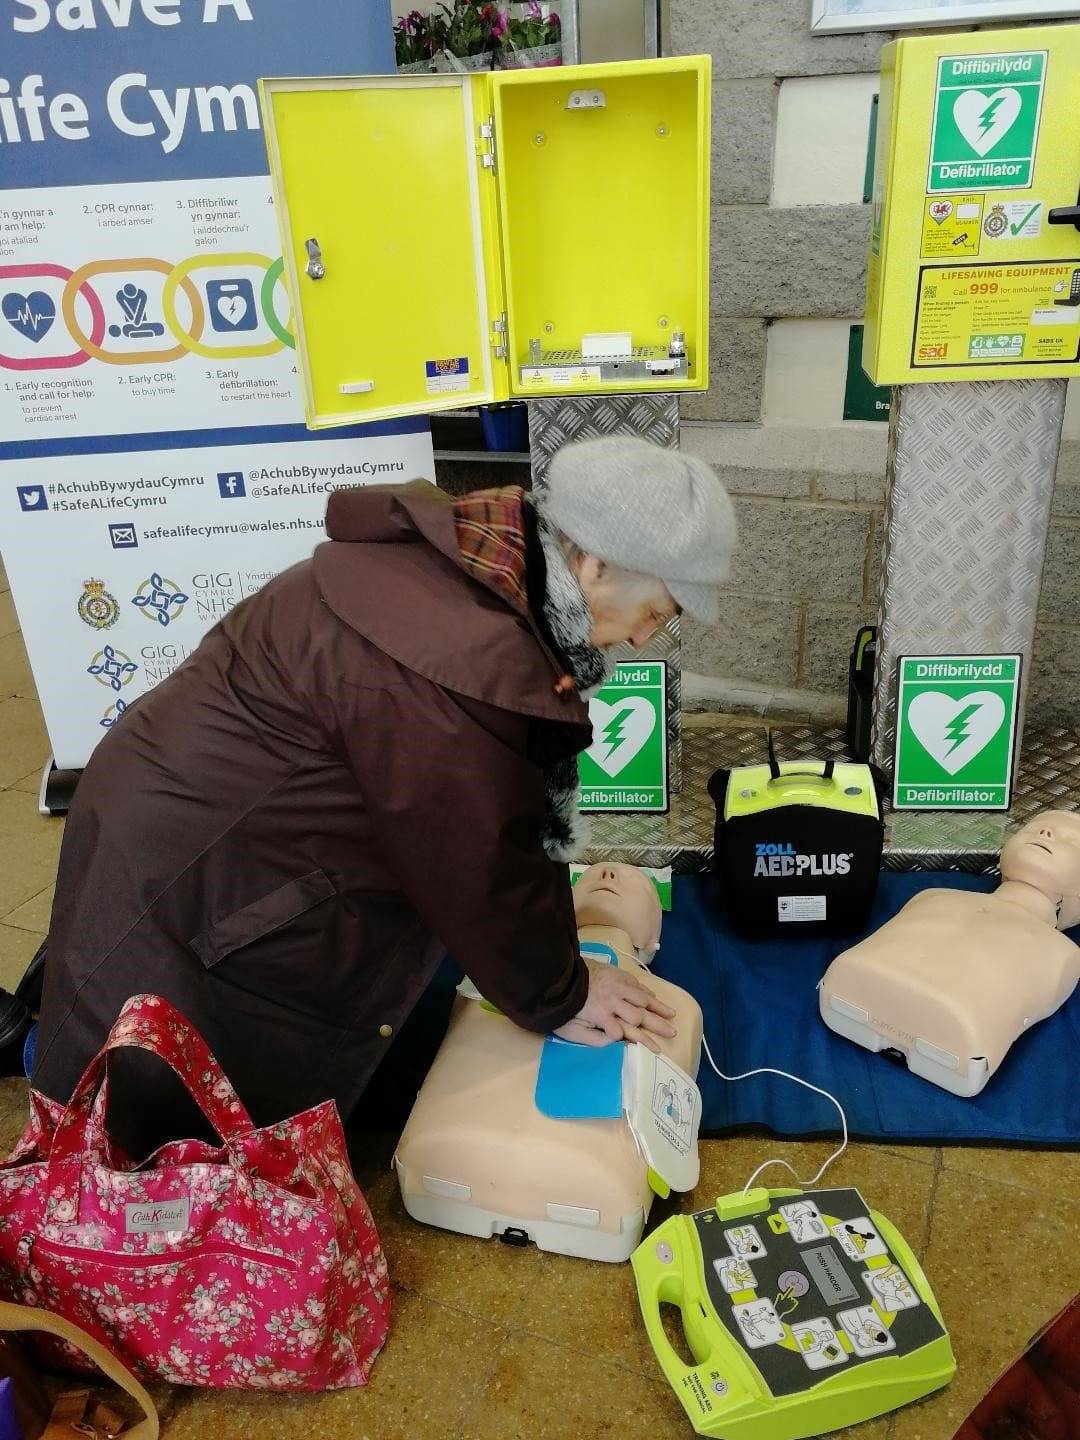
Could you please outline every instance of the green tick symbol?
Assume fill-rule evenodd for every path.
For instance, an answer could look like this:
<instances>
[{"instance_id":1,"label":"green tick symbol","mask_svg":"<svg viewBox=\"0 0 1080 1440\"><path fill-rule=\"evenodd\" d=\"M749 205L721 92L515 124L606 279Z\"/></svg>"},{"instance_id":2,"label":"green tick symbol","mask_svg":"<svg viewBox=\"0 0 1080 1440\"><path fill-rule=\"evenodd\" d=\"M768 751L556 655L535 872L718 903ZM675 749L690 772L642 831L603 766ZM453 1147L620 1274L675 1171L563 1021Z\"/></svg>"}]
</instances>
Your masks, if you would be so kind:
<instances>
[{"instance_id":1,"label":"green tick symbol","mask_svg":"<svg viewBox=\"0 0 1080 1440\"><path fill-rule=\"evenodd\" d=\"M1040 208L1041 202L1036 202L1018 223L1009 225L1011 232L1014 236L1018 235L1023 228L1032 218Z\"/></svg>"}]
</instances>

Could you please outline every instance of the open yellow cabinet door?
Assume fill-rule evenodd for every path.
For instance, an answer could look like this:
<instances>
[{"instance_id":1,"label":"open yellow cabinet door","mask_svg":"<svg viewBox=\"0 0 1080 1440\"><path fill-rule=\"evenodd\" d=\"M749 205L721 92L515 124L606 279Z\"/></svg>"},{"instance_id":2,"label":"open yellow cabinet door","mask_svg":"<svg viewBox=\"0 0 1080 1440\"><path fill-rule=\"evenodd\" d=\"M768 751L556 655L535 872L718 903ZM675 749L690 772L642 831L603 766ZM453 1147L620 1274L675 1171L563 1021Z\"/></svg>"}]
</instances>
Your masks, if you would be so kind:
<instances>
[{"instance_id":1,"label":"open yellow cabinet door","mask_svg":"<svg viewBox=\"0 0 1080 1440\"><path fill-rule=\"evenodd\" d=\"M497 228L497 200L489 145L491 76L431 76L402 78L389 76L261 81L261 98L308 422L315 429L494 401L508 395L504 308Z\"/></svg>"},{"instance_id":2,"label":"open yellow cabinet door","mask_svg":"<svg viewBox=\"0 0 1080 1440\"><path fill-rule=\"evenodd\" d=\"M705 390L709 379L709 214L711 61L707 55L667 59L501 72L493 78L504 280L507 298L511 394L552 395Z\"/></svg>"}]
</instances>

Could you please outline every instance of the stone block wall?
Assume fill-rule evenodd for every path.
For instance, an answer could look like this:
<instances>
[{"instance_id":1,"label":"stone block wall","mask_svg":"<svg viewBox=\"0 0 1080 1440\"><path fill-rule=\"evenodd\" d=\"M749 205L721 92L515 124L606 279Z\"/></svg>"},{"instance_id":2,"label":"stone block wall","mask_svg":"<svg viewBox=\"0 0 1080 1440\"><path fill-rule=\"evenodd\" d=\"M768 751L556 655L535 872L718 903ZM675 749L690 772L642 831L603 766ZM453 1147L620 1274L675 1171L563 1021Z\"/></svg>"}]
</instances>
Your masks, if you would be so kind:
<instances>
[{"instance_id":1,"label":"stone block wall","mask_svg":"<svg viewBox=\"0 0 1080 1440\"><path fill-rule=\"evenodd\" d=\"M862 315L869 208L862 200L871 103L884 33L812 36L809 0L671 0L668 48L672 53L710 53L713 60L713 125L710 389L683 402L682 447L711 461L735 498L742 538L717 631L687 626L685 667L709 677L836 694L846 688L847 655L858 625L876 618L886 439L884 423L842 420L848 330ZM1037 723L1071 723L1080 702L1080 394L1071 394L1043 587L1028 716Z\"/></svg>"}]
</instances>

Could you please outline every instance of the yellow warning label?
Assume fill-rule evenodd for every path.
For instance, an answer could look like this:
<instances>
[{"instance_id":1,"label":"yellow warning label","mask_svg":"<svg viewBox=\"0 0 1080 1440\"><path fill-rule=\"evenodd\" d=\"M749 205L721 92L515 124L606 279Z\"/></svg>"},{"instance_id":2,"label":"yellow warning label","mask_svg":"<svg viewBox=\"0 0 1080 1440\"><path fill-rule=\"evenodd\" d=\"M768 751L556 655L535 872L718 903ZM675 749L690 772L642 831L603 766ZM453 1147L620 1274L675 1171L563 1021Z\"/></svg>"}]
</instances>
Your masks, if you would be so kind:
<instances>
[{"instance_id":1,"label":"yellow warning label","mask_svg":"<svg viewBox=\"0 0 1080 1440\"><path fill-rule=\"evenodd\" d=\"M925 201L923 223L921 253L923 258L941 258L975 255L979 253L984 197L980 195L932 196Z\"/></svg>"},{"instance_id":2,"label":"yellow warning label","mask_svg":"<svg viewBox=\"0 0 1080 1440\"><path fill-rule=\"evenodd\" d=\"M912 367L924 368L1076 361L1080 358L1080 262L1079 258L1060 262L922 267L920 277L911 360Z\"/></svg>"}]
</instances>

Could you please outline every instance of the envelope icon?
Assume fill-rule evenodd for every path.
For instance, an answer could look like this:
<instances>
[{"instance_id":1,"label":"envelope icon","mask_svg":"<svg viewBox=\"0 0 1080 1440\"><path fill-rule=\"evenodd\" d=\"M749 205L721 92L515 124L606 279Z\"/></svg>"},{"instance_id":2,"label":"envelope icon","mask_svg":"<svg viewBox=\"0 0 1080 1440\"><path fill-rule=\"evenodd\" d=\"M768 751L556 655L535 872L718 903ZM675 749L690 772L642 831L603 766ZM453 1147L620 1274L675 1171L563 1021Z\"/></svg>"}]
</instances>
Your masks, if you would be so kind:
<instances>
[{"instance_id":1,"label":"envelope icon","mask_svg":"<svg viewBox=\"0 0 1080 1440\"><path fill-rule=\"evenodd\" d=\"M124 548L137 547L138 540L135 528L132 524L109 524L110 537L113 548Z\"/></svg>"}]
</instances>

